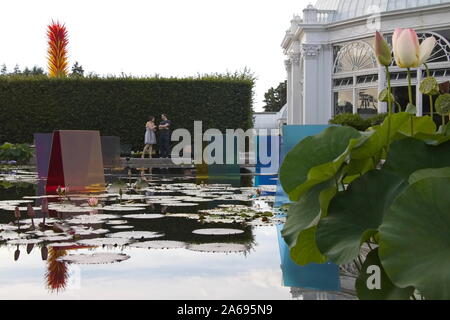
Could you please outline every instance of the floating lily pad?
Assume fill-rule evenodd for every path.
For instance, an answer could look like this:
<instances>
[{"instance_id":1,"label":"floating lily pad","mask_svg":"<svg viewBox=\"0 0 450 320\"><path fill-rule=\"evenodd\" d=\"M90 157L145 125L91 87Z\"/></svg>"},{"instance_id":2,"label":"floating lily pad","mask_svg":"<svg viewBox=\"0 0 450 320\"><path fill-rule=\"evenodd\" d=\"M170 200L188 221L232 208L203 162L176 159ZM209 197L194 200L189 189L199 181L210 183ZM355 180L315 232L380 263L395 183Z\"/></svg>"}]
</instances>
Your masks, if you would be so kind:
<instances>
[{"instance_id":1,"label":"floating lily pad","mask_svg":"<svg viewBox=\"0 0 450 320\"><path fill-rule=\"evenodd\" d=\"M70 264L109 264L124 261L130 258L128 255L120 253L95 253L93 254L73 254L64 256L57 258L57 261L62 262L66 262Z\"/></svg>"},{"instance_id":2,"label":"floating lily pad","mask_svg":"<svg viewBox=\"0 0 450 320\"><path fill-rule=\"evenodd\" d=\"M140 211L148 209L144 207L139 207L121 206L115 205L113 206L106 206L102 208L103 210L110 211Z\"/></svg>"},{"instance_id":3,"label":"floating lily pad","mask_svg":"<svg viewBox=\"0 0 450 320\"><path fill-rule=\"evenodd\" d=\"M147 231L130 231L128 232L122 232L112 233L105 235L108 237L115 238L136 239L136 240L141 239L149 239L162 237L165 235L162 233Z\"/></svg>"},{"instance_id":4,"label":"floating lily pad","mask_svg":"<svg viewBox=\"0 0 450 320\"><path fill-rule=\"evenodd\" d=\"M41 239L25 239L21 238L23 239L17 239L9 240L7 243L7 244L12 245L22 245L35 244L43 242L43 240Z\"/></svg>"},{"instance_id":5,"label":"floating lily pad","mask_svg":"<svg viewBox=\"0 0 450 320\"><path fill-rule=\"evenodd\" d=\"M0 232L0 239L5 240L10 240L17 239L21 238L20 234L14 231L6 230L2 232Z\"/></svg>"},{"instance_id":6,"label":"floating lily pad","mask_svg":"<svg viewBox=\"0 0 450 320\"><path fill-rule=\"evenodd\" d=\"M237 214L236 212L224 210L212 209L210 210L199 210L199 213L204 214L210 215L227 216L232 216Z\"/></svg>"},{"instance_id":7,"label":"floating lily pad","mask_svg":"<svg viewBox=\"0 0 450 320\"><path fill-rule=\"evenodd\" d=\"M165 202L161 203L161 206L174 207L192 207L200 205L197 203L190 203L184 202L186 203L180 202L177 203L173 202Z\"/></svg>"},{"instance_id":8,"label":"floating lily pad","mask_svg":"<svg viewBox=\"0 0 450 320\"><path fill-rule=\"evenodd\" d=\"M194 230L192 233L200 235L210 235L215 236L228 235L232 235L241 234L245 232L243 230L235 229L215 229L211 228L209 229L202 229Z\"/></svg>"},{"instance_id":9,"label":"floating lily pad","mask_svg":"<svg viewBox=\"0 0 450 320\"><path fill-rule=\"evenodd\" d=\"M128 215L124 215L123 217L129 219L155 219L164 218L165 216L161 214L132 214Z\"/></svg>"},{"instance_id":10,"label":"floating lily pad","mask_svg":"<svg viewBox=\"0 0 450 320\"><path fill-rule=\"evenodd\" d=\"M126 224L129 222L125 220L110 220L112 221L107 221L106 224L109 225L121 225Z\"/></svg>"},{"instance_id":11,"label":"floating lily pad","mask_svg":"<svg viewBox=\"0 0 450 320\"><path fill-rule=\"evenodd\" d=\"M67 223L72 224L100 224L105 222L105 220L112 219L120 218L120 216L114 215L102 214L98 214L96 215L83 215L77 216L71 219L67 220Z\"/></svg>"},{"instance_id":12,"label":"floating lily pad","mask_svg":"<svg viewBox=\"0 0 450 320\"><path fill-rule=\"evenodd\" d=\"M114 225L110 227L112 228L110 229L125 230L132 229L135 227L128 225Z\"/></svg>"},{"instance_id":13,"label":"floating lily pad","mask_svg":"<svg viewBox=\"0 0 450 320\"><path fill-rule=\"evenodd\" d=\"M48 242L55 242L71 240L73 239L73 236L65 235L67 236L62 235L60 236L48 236L40 238L42 240Z\"/></svg>"},{"instance_id":14,"label":"floating lily pad","mask_svg":"<svg viewBox=\"0 0 450 320\"><path fill-rule=\"evenodd\" d=\"M46 246L50 247L61 248L74 247L79 246L75 243L71 242L54 242L56 243L51 243Z\"/></svg>"},{"instance_id":15,"label":"floating lily pad","mask_svg":"<svg viewBox=\"0 0 450 320\"><path fill-rule=\"evenodd\" d=\"M122 246L130 243L131 242L127 239L123 238L115 238L109 237L111 238L104 238L84 239L76 242L79 244L87 246Z\"/></svg>"},{"instance_id":16,"label":"floating lily pad","mask_svg":"<svg viewBox=\"0 0 450 320\"><path fill-rule=\"evenodd\" d=\"M242 244L230 243L208 243L206 244L192 244L187 247L187 249L194 251L202 252L221 253L233 253L244 252L248 251L246 246Z\"/></svg>"},{"instance_id":17,"label":"floating lily pad","mask_svg":"<svg viewBox=\"0 0 450 320\"><path fill-rule=\"evenodd\" d=\"M175 249L184 248L186 247L186 243L177 241L165 241L153 240L155 241L137 242L130 244L130 247L136 248L153 249Z\"/></svg>"}]
</instances>

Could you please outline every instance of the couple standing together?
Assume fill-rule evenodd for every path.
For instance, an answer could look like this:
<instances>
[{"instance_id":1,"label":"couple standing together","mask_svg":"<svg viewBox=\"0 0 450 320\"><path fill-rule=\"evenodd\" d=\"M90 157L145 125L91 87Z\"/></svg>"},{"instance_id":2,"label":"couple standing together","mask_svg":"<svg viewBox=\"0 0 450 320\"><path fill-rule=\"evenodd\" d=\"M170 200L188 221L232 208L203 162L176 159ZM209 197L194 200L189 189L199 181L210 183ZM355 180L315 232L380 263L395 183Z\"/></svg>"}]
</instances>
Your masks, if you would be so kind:
<instances>
[{"instance_id":1,"label":"couple standing together","mask_svg":"<svg viewBox=\"0 0 450 320\"><path fill-rule=\"evenodd\" d=\"M156 145L156 135L155 131L159 128L159 154L160 158L168 158L170 150L170 132L171 122L168 118L166 114L162 114L161 117L162 120L157 128L155 121L155 117L151 116L150 115L149 120L146 124L145 142L145 146L143 151L142 158L146 158L145 157L146 152L149 152L150 158L152 158L153 146Z\"/></svg>"}]
</instances>

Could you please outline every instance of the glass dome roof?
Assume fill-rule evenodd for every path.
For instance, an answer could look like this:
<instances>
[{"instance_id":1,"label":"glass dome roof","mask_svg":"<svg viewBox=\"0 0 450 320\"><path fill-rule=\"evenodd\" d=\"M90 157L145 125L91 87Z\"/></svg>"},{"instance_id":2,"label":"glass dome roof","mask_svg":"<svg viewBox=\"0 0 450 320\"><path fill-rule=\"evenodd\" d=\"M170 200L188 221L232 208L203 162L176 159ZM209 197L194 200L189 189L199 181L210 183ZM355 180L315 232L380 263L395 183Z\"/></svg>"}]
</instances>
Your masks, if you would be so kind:
<instances>
[{"instance_id":1,"label":"glass dome roof","mask_svg":"<svg viewBox=\"0 0 450 320\"><path fill-rule=\"evenodd\" d=\"M368 14L367 9L372 6L378 6L382 12L385 12L417 7L446 3L450 3L450 0L318 0L315 6L317 9L324 10L335 10L333 21L345 20L367 15Z\"/></svg>"}]
</instances>

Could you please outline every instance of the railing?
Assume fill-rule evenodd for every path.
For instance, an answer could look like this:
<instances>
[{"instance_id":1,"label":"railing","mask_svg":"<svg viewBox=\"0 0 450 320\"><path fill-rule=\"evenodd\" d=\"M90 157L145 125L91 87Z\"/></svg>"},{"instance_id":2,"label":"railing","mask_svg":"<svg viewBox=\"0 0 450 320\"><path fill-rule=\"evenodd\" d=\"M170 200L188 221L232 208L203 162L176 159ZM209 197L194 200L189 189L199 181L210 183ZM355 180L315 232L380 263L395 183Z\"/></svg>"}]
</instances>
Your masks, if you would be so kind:
<instances>
[{"instance_id":1,"label":"railing","mask_svg":"<svg viewBox=\"0 0 450 320\"><path fill-rule=\"evenodd\" d=\"M308 8L303 11L304 15L304 24L327 24L332 22L335 11L333 10L320 10L313 8Z\"/></svg>"}]
</instances>

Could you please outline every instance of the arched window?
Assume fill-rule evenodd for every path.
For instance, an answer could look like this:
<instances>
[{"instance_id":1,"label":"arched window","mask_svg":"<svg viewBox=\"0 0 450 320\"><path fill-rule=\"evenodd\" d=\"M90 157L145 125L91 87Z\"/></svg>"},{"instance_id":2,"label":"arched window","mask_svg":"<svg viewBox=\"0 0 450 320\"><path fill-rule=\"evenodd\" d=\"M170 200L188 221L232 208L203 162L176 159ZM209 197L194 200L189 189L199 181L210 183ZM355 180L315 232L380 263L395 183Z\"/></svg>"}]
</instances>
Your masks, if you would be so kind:
<instances>
[{"instance_id":1,"label":"arched window","mask_svg":"<svg viewBox=\"0 0 450 320\"><path fill-rule=\"evenodd\" d=\"M377 64L376 59L374 52L372 48L367 42L363 41L355 41L347 44L338 49L335 59L334 64L334 73L350 72L354 71L377 68Z\"/></svg>"}]
</instances>

